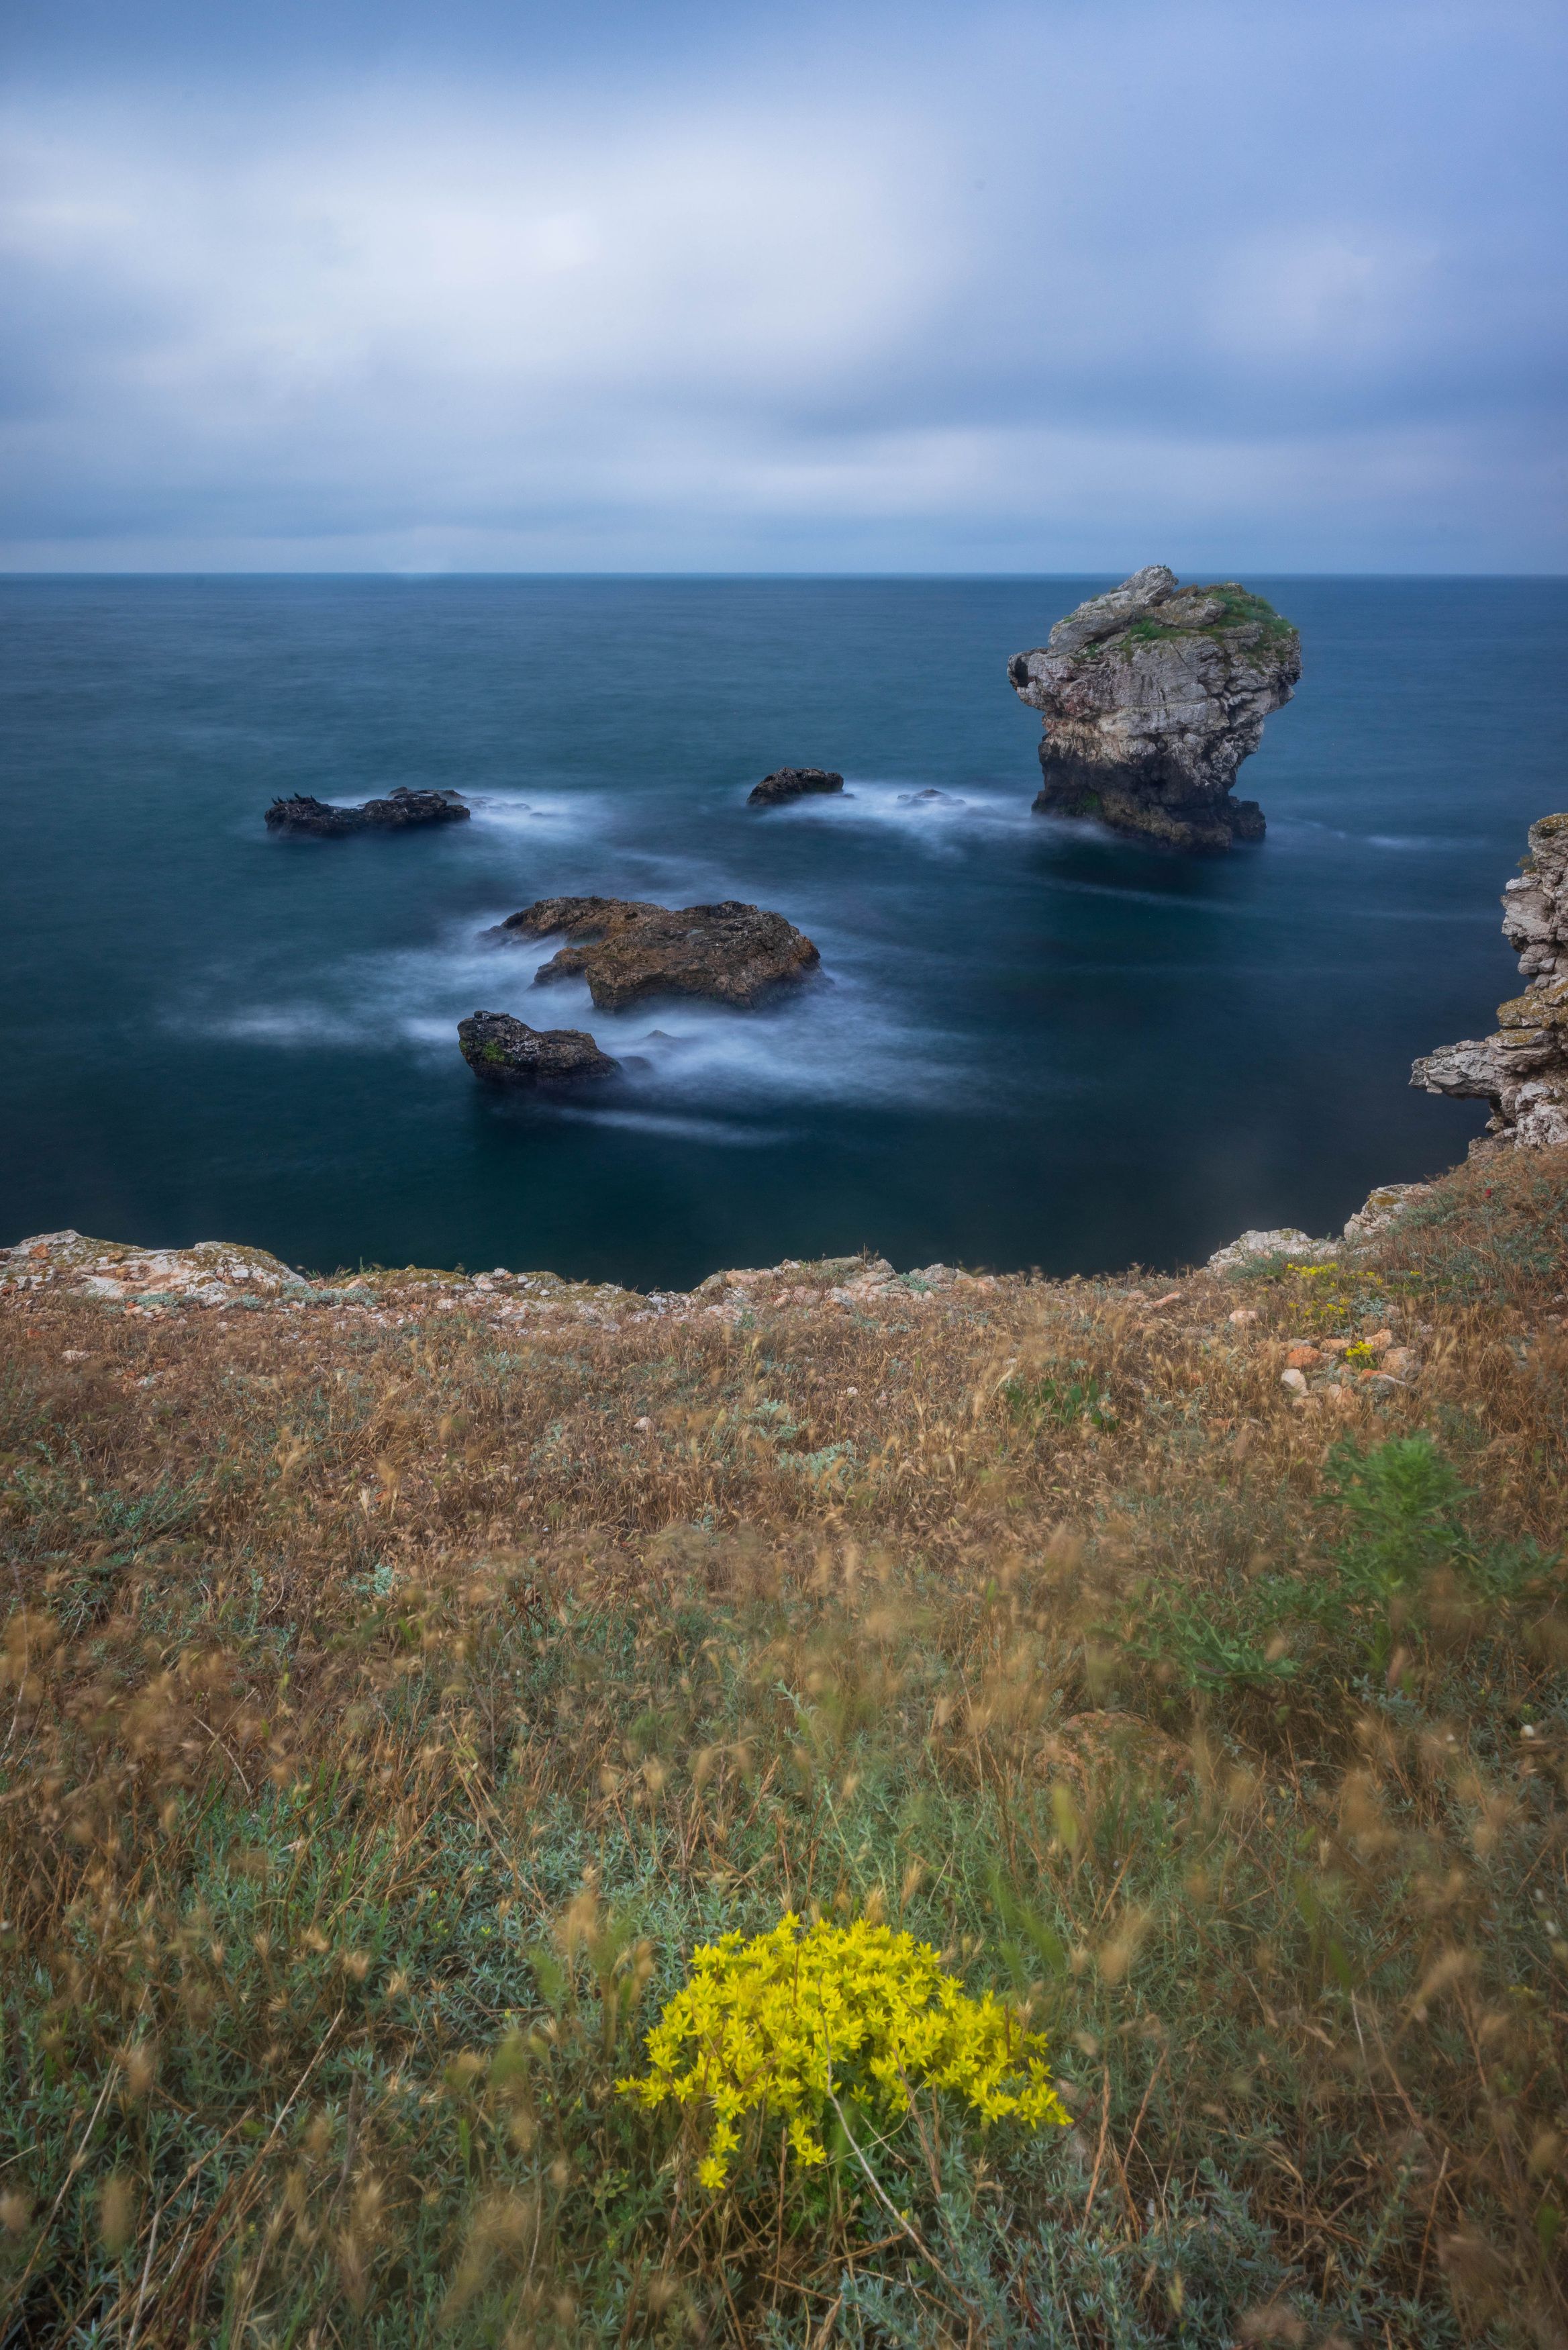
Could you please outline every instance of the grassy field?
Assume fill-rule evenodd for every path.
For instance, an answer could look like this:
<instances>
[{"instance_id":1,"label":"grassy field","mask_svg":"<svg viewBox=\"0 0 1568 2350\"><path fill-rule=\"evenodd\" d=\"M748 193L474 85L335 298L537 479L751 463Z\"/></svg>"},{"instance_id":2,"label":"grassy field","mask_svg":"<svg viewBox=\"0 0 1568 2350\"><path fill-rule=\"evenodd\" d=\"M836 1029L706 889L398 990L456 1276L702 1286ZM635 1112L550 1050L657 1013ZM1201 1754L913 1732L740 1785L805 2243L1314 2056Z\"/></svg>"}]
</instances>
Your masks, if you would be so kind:
<instances>
[{"instance_id":1,"label":"grassy field","mask_svg":"<svg viewBox=\"0 0 1568 2350\"><path fill-rule=\"evenodd\" d=\"M846 1305L755 1296L734 1318L573 1319L521 1331L461 1308L374 1323L331 1306L131 1314L54 1292L5 1299L0 1513L8 1594L0 1702L0 2345L158 2345L827 2344L1559 2345L1568 2341L1562 2214L1568 2197L1568 1623L1562 1555L1568 1391L1568 1164L1524 1152L1449 1177L1360 1257L1335 1268L983 1288ZM948 2095L798 2167L763 2116L722 2194L698 2181L703 2118L618 2092L700 1942L775 1928L784 1914L904 1926L1047 2039L1070 2127L980 2126Z\"/></svg>"}]
</instances>

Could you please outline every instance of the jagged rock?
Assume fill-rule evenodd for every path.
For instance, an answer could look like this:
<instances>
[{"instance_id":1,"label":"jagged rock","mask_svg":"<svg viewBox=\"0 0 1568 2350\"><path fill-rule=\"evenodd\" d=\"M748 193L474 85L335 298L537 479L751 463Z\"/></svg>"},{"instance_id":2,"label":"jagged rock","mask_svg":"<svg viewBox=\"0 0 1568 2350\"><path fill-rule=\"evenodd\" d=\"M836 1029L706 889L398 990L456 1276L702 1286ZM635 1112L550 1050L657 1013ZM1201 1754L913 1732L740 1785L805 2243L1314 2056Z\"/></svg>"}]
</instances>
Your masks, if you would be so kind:
<instances>
[{"instance_id":1,"label":"jagged rock","mask_svg":"<svg viewBox=\"0 0 1568 2350\"><path fill-rule=\"evenodd\" d=\"M1553 1148L1568 1144L1568 813L1543 816L1531 827L1521 875L1508 883L1502 900L1504 935L1520 957L1520 971L1530 981L1522 994L1498 1006L1499 1031L1483 1040L1463 1040L1422 1057L1412 1066L1411 1085L1435 1094L1488 1099L1492 1111L1485 1134L1470 1146L1474 1154L1516 1146Z\"/></svg>"},{"instance_id":2,"label":"jagged rock","mask_svg":"<svg viewBox=\"0 0 1568 2350\"><path fill-rule=\"evenodd\" d=\"M265 821L269 828L313 837L336 837L368 829L394 830L470 819L471 810L458 793L443 790L416 790L399 786L388 797L370 800L356 808L336 806L306 795L275 799L267 809Z\"/></svg>"},{"instance_id":3,"label":"jagged rock","mask_svg":"<svg viewBox=\"0 0 1568 2350\"><path fill-rule=\"evenodd\" d=\"M807 795L842 793L845 780L840 773L816 768L785 768L774 772L758 783L748 795L748 805L763 806L775 805Z\"/></svg>"},{"instance_id":4,"label":"jagged rock","mask_svg":"<svg viewBox=\"0 0 1568 2350\"><path fill-rule=\"evenodd\" d=\"M1344 1239L1354 1246L1360 1246L1382 1235L1393 1226L1409 1205L1430 1192L1430 1183L1413 1181L1383 1185L1372 1191L1362 1208L1352 1214L1344 1226Z\"/></svg>"},{"instance_id":5,"label":"jagged rock","mask_svg":"<svg viewBox=\"0 0 1568 2350\"><path fill-rule=\"evenodd\" d=\"M1263 837L1264 820L1257 804L1231 796L1240 764L1258 747L1265 717L1290 699L1302 671L1298 632L1264 600L1233 582L1181 588L1168 567L1151 565L1104 596L1090 599L1054 625L1045 647L1013 656L1007 673L1021 699L1045 716L1038 812L1095 817L1114 828L1185 848L1219 849Z\"/></svg>"},{"instance_id":6,"label":"jagged rock","mask_svg":"<svg viewBox=\"0 0 1568 2350\"><path fill-rule=\"evenodd\" d=\"M1333 1261L1340 1252L1341 1243L1331 1238L1314 1239L1296 1228L1251 1229L1233 1242L1211 1253L1207 1266L1214 1272L1244 1271L1259 1261L1283 1256L1294 1262L1314 1264Z\"/></svg>"},{"instance_id":7,"label":"jagged rock","mask_svg":"<svg viewBox=\"0 0 1568 2350\"><path fill-rule=\"evenodd\" d=\"M748 1008L781 986L802 979L820 963L817 948L781 915L737 900L671 910L644 901L585 897L548 899L522 910L483 936L501 944L564 933L569 942L535 973L535 985L579 976L587 978L592 1001L599 1009L618 1010L644 997L674 994L704 997Z\"/></svg>"},{"instance_id":8,"label":"jagged rock","mask_svg":"<svg viewBox=\"0 0 1568 2350\"><path fill-rule=\"evenodd\" d=\"M508 1087L524 1087L615 1074L619 1065L600 1050L591 1035L575 1030L535 1030L509 1015L479 1011L458 1024L460 1048L473 1073L483 1082Z\"/></svg>"}]
</instances>

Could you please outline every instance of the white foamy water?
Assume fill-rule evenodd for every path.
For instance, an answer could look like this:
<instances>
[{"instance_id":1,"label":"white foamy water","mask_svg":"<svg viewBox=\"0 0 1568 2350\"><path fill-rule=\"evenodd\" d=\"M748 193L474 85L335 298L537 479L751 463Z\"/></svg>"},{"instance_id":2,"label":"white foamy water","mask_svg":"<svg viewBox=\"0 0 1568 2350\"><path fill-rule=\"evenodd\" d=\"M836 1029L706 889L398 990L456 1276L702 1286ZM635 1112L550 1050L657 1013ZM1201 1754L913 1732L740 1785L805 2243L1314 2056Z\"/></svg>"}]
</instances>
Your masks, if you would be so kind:
<instances>
[{"instance_id":1,"label":"white foamy water","mask_svg":"<svg viewBox=\"0 0 1568 2350\"><path fill-rule=\"evenodd\" d=\"M718 1143L776 1139L772 1131L736 1129L735 1119L826 1100L888 1106L931 1101L963 1087L966 1063L962 1035L900 1004L886 953L812 925L824 962L820 972L747 1012L685 996L651 998L622 1011L597 1009L582 978L535 985L536 974L563 943L559 937L494 943L480 935L504 918L499 908L493 920L464 923L428 947L341 958L312 974L318 995L213 1013L192 1023L206 1033L293 1049L332 1044L458 1057L457 1022L477 1009L507 1013L534 1027L586 1029L622 1067L613 1103L586 1105L551 1093L540 1101L556 1114ZM682 860L685 889L659 893L673 905L703 902L726 894L716 879L694 889L691 860Z\"/></svg>"},{"instance_id":2,"label":"white foamy water","mask_svg":"<svg viewBox=\"0 0 1568 2350\"><path fill-rule=\"evenodd\" d=\"M1014 790L1005 792L980 785L938 791L919 781L889 781L846 777L843 794L809 795L757 814L758 820L770 825L895 831L907 847L928 853L950 853L981 832L1018 831L1040 821L1031 817L1029 794Z\"/></svg>"},{"instance_id":3,"label":"white foamy water","mask_svg":"<svg viewBox=\"0 0 1568 2350\"><path fill-rule=\"evenodd\" d=\"M520 835L536 840L546 835L557 840L572 837L602 836L610 825L614 806L606 795L591 791L569 793L544 791L509 792L490 790L463 794L471 810L471 827Z\"/></svg>"}]
</instances>

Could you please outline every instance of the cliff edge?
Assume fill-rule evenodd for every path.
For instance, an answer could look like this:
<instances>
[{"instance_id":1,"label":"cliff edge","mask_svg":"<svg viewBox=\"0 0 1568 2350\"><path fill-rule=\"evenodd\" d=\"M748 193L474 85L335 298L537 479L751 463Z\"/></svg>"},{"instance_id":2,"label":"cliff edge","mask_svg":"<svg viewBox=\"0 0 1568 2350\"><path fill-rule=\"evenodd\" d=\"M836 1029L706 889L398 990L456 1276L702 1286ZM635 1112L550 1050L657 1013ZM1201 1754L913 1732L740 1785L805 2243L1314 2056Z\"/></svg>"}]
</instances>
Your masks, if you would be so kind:
<instances>
[{"instance_id":1,"label":"cliff edge","mask_svg":"<svg viewBox=\"0 0 1568 2350\"><path fill-rule=\"evenodd\" d=\"M1499 1030L1483 1040L1462 1040L1416 1060L1410 1083L1433 1094L1488 1099L1493 1111L1486 1130L1471 1146L1472 1156L1516 1147L1550 1148L1568 1144L1568 812L1543 816L1530 827L1521 874L1505 885L1502 930L1529 983L1521 994L1498 1006Z\"/></svg>"}]
</instances>

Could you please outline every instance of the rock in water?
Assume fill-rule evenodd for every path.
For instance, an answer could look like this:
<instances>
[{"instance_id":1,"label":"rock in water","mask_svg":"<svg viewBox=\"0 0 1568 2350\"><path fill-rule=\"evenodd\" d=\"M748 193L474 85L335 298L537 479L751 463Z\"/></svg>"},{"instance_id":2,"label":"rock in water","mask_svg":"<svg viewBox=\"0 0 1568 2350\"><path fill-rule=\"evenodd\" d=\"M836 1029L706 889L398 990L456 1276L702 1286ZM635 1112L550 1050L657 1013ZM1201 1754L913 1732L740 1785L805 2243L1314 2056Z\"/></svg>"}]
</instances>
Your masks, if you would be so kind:
<instances>
[{"instance_id":1,"label":"rock in water","mask_svg":"<svg viewBox=\"0 0 1568 2350\"><path fill-rule=\"evenodd\" d=\"M1014 655L1007 673L1021 699L1045 716L1038 812L1097 818L1115 829L1190 849L1225 849L1236 839L1259 840L1265 824L1258 805L1231 796L1239 765L1260 743L1264 718L1289 700L1302 671L1298 632L1264 600L1234 583L1181 588L1168 567L1151 565L1104 596L1088 600L1054 625L1045 648Z\"/></svg>"},{"instance_id":2,"label":"rock in water","mask_svg":"<svg viewBox=\"0 0 1568 2350\"><path fill-rule=\"evenodd\" d=\"M783 768L769 775L755 785L748 795L748 806L771 806L807 795L842 793L845 779L838 772L809 768Z\"/></svg>"},{"instance_id":3,"label":"rock in water","mask_svg":"<svg viewBox=\"0 0 1568 2350\"><path fill-rule=\"evenodd\" d=\"M535 1030L506 1014L479 1011L458 1024L460 1048L473 1073L484 1082L509 1087L523 1087L615 1074L619 1065L599 1049L590 1034L570 1030Z\"/></svg>"},{"instance_id":4,"label":"rock in water","mask_svg":"<svg viewBox=\"0 0 1568 2350\"><path fill-rule=\"evenodd\" d=\"M1498 1006L1499 1030L1485 1040L1459 1042L1415 1061L1410 1083L1433 1094L1488 1099L1493 1111L1485 1134L1470 1146L1473 1154L1517 1146L1552 1148L1568 1144L1568 813L1544 816L1531 827L1521 873L1505 885L1502 930L1520 958L1520 972L1529 982L1522 994Z\"/></svg>"},{"instance_id":5,"label":"rock in water","mask_svg":"<svg viewBox=\"0 0 1568 2350\"><path fill-rule=\"evenodd\" d=\"M458 793L443 790L416 790L400 786L386 797L371 800L356 808L338 807L305 795L275 800L265 814L268 828L310 837L335 837L368 829L400 829L470 819L471 810Z\"/></svg>"},{"instance_id":6,"label":"rock in water","mask_svg":"<svg viewBox=\"0 0 1568 2350\"><path fill-rule=\"evenodd\" d=\"M563 933L569 942L536 972L535 985L585 976L596 1007L616 1011L644 997L674 994L703 997L749 1008L777 988L803 978L820 962L817 948L781 915L737 900L671 910L649 902L587 897L547 899L520 911L483 936L501 944Z\"/></svg>"}]
</instances>

